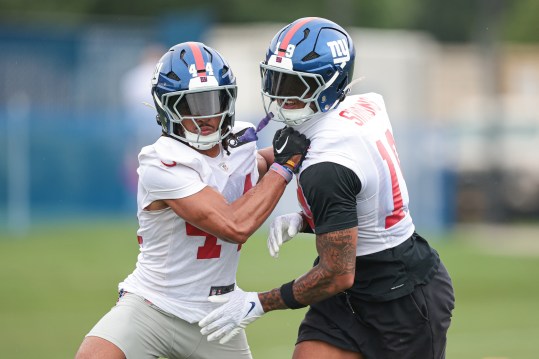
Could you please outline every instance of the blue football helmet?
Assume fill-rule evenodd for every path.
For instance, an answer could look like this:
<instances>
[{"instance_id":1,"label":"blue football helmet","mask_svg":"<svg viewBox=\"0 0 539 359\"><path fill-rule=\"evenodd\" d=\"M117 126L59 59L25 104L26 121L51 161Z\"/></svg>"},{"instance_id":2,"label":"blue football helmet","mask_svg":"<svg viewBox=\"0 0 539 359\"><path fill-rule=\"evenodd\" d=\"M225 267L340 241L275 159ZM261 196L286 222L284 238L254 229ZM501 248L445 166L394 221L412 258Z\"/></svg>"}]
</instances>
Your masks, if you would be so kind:
<instances>
[{"instance_id":1,"label":"blue football helmet","mask_svg":"<svg viewBox=\"0 0 539 359\"><path fill-rule=\"evenodd\" d=\"M266 54L266 59L260 65L262 81L262 96L266 112L275 114L274 120L284 122L288 125L298 125L311 118L314 114L325 112L337 106L345 97L348 91L347 87L352 80L355 56L355 49L351 38L343 28L333 22L322 18L311 17L299 19L281 29L272 40ZM297 104L299 100L306 105L302 108L291 109L290 105Z\"/></svg>"},{"instance_id":2,"label":"blue football helmet","mask_svg":"<svg viewBox=\"0 0 539 359\"><path fill-rule=\"evenodd\" d=\"M200 42L185 42L174 46L162 56L156 66L152 81L152 95L157 111L157 121L161 126L164 133L197 149L204 150L211 148L225 139L231 134L234 123L235 103L237 95L236 79L226 60L215 50ZM197 121L221 116L219 128L216 132L208 135L203 135ZM187 131L184 125L184 121L193 121L197 129L197 133Z\"/></svg>"}]
</instances>

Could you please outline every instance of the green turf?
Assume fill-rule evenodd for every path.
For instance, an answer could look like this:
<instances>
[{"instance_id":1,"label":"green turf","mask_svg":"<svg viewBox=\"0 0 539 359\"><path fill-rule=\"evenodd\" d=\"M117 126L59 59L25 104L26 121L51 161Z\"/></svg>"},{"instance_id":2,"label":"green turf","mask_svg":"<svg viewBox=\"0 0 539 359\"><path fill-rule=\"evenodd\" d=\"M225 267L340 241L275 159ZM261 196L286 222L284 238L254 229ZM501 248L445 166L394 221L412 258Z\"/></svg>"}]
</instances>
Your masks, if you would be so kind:
<instances>
[{"instance_id":1,"label":"green turf","mask_svg":"<svg viewBox=\"0 0 539 359\"><path fill-rule=\"evenodd\" d=\"M72 358L85 333L115 303L117 283L133 270L137 253L136 222L103 223L40 227L24 237L12 237L0 233L0 349L2 358L40 358L45 359ZM453 278L457 298L452 327L450 328L447 358L470 359L496 358L519 359L530 359L539 357L539 285L539 256L520 257L486 254L462 239L450 238L443 240L433 240ZM305 235L285 245L279 259L273 259L267 253L264 236L262 232L243 247L238 283L245 290L267 290L293 279L310 267L315 255L312 237ZM289 358L292 353L297 327L305 310L272 312L248 327L249 340L255 359Z\"/></svg>"}]
</instances>

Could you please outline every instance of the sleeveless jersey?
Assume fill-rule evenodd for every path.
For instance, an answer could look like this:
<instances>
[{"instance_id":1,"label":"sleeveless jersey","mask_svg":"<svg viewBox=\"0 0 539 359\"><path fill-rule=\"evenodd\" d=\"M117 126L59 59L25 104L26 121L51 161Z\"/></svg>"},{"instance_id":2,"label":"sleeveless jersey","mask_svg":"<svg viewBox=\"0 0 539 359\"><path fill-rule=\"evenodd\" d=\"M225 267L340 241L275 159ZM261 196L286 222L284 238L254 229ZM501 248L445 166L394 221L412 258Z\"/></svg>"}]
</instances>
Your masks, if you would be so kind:
<instances>
[{"instance_id":1,"label":"sleeveless jersey","mask_svg":"<svg viewBox=\"0 0 539 359\"><path fill-rule=\"evenodd\" d=\"M135 271L119 284L119 289L138 294L164 310L191 323L197 322L219 305L208 302L208 295L223 293L234 289L241 245L226 242L191 225L169 208L155 211L143 210L155 200L183 198L194 194L209 186L221 193L231 203L258 182L258 174L256 156L256 142L247 143L235 148L229 148L230 156L222 152L218 157L212 158L201 154L190 147L174 139L167 137L160 137L154 144L143 148L138 156L139 162L138 173L139 177L137 201L139 228L137 232L140 248ZM253 125L248 123L236 122L234 133Z\"/></svg>"},{"instance_id":2,"label":"sleeveless jersey","mask_svg":"<svg viewBox=\"0 0 539 359\"><path fill-rule=\"evenodd\" d=\"M356 252L356 256L363 256L395 247L410 237L414 231L414 225L408 207L409 200L407 188L401 171L391 126L382 96L373 93L349 96L335 109L315 116L310 120L294 128L311 140L310 147L297 178L309 167L322 162L332 162L347 167L357 175L361 183L361 190L356 197L357 209L358 238ZM313 229L317 228L306 199L302 192L301 186L298 182L298 200Z\"/></svg>"}]
</instances>

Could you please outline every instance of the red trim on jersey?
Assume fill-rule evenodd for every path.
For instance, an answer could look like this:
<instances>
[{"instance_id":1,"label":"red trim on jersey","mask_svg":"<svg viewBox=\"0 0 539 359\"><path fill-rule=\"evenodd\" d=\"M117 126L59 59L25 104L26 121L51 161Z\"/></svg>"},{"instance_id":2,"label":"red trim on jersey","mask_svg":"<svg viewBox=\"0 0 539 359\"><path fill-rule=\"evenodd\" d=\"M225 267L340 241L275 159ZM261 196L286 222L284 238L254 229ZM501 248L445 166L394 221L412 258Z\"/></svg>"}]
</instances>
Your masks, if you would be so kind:
<instances>
[{"instance_id":1,"label":"red trim on jersey","mask_svg":"<svg viewBox=\"0 0 539 359\"><path fill-rule=\"evenodd\" d=\"M307 221L312 230L314 231L315 227L314 218L303 192L298 179L297 194L298 201L301 207L303 212L303 216Z\"/></svg>"},{"instance_id":2,"label":"red trim on jersey","mask_svg":"<svg viewBox=\"0 0 539 359\"><path fill-rule=\"evenodd\" d=\"M166 162L161 161L162 164L168 167L173 167L177 165L178 164L174 161L173 160L171 164L164 163Z\"/></svg>"},{"instance_id":3,"label":"red trim on jersey","mask_svg":"<svg viewBox=\"0 0 539 359\"><path fill-rule=\"evenodd\" d=\"M296 23L286 34L279 47L277 56L284 56L289 43L293 36L303 25L312 20L316 18L312 17L308 17Z\"/></svg>"},{"instance_id":4,"label":"red trim on jersey","mask_svg":"<svg viewBox=\"0 0 539 359\"><path fill-rule=\"evenodd\" d=\"M392 188L393 209L391 215L387 216L385 220L385 229L389 229L405 217L406 214L403 208L403 200L397 173L397 168L400 172L400 168L395 165L388 152L380 139L376 143L379 151L383 159L387 164L389 172L390 172ZM385 133L388 142L390 145L394 155L398 159L394 145L395 142L391 133L388 128Z\"/></svg>"},{"instance_id":5,"label":"red trim on jersey","mask_svg":"<svg viewBox=\"0 0 539 359\"><path fill-rule=\"evenodd\" d=\"M253 186L251 178L251 173L248 173L245 179L243 193L244 194L250 190ZM238 244L237 252L238 251L240 251L242 247L242 244Z\"/></svg>"},{"instance_id":6,"label":"red trim on jersey","mask_svg":"<svg viewBox=\"0 0 539 359\"><path fill-rule=\"evenodd\" d=\"M206 75L205 64L200 47L195 43L191 42L188 43L192 51L195 60L195 64L197 72L197 76L200 77L200 76L205 77Z\"/></svg>"},{"instance_id":7,"label":"red trim on jersey","mask_svg":"<svg viewBox=\"0 0 539 359\"><path fill-rule=\"evenodd\" d=\"M252 188L253 186L251 178L251 173L250 173L246 176L245 180L244 185L243 195L244 194Z\"/></svg>"}]
</instances>

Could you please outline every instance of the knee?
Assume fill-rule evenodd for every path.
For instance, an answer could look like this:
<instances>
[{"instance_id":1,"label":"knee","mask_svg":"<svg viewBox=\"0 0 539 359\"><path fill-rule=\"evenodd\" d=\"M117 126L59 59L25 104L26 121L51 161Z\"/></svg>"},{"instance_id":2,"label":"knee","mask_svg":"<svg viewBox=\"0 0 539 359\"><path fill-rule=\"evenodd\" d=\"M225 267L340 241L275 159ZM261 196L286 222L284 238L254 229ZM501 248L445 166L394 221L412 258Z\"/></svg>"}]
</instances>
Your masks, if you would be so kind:
<instances>
[{"instance_id":1,"label":"knee","mask_svg":"<svg viewBox=\"0 0 539 359\"><path fill-rule=\"evenodd\" d=\"M75 356L75 359L98 359L102 358L113 359L125 359L125 355L117 346L110 342L104 339L97 337L91 337L91 336L84 339Z\"/></svg>"}]
</instances>

